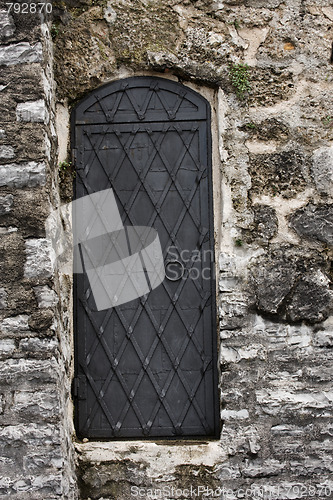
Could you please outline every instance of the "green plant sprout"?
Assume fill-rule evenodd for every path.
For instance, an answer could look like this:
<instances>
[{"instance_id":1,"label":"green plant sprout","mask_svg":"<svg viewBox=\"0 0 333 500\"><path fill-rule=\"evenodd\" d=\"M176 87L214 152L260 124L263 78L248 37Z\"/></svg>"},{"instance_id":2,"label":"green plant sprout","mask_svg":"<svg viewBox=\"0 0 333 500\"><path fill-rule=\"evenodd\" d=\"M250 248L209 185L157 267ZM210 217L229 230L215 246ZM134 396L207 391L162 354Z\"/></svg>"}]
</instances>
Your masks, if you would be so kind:
<instances>
[{"instance_id":1,"label":"green plant sprout","mask_svg":"<svg viewBox=\"0 0 333 500\"><path fill-rule=\"evenodd\" d=\"M324 125L329 125L333 120L333 116L327 116L323 118L322 117L322 121Z\"/></svg>"},{"instance_id":2,"label":"green plant sprout","mask_svg":"<svg viewBox=\"0 0 333 500\"><path fill-rule=\"evenodd\" d=\"M237 95L240 99L244 99L245 95L251 88L249 76L249 67L247 64L243 64L239 63L240 64L232 64L229 70L229 74L231 82L236 91Z\"/></svg>"},{"instance_id":3,"label":"green plant sprout","mask_svg":"<svg viewBox=\"0 0 333 500\"><path fill-rule=\"evenodd\" d=\"M74 176L75 178L75 172L73 169L73 167L72 162L63 161L59 163L58 169L59 177L61 182L65 180L68 175L71 174L73 178Z\"/></svg>"},{"instance_id":4,"label":"green plant sprout","mask_svg":"<svg viewBox=\"0 0 333 500\"><path fill-rule=\"evenodd\" d=\"M244 125L249 129L254 129L256 128L256 124L252 122L249 122Z\"/></svg>"},{"instance_id":5,"label":"green plant sprout","mask_svg":"<svg viewBox=\"0 0 333 500\"><path fill-rule=\"evenodd\" d=\"M54 39L58 36L59 32L59 27L57 26L58 25L52 24L50 31L51 36L52 40L56 40Z\"/></svg>"}]
</instances>

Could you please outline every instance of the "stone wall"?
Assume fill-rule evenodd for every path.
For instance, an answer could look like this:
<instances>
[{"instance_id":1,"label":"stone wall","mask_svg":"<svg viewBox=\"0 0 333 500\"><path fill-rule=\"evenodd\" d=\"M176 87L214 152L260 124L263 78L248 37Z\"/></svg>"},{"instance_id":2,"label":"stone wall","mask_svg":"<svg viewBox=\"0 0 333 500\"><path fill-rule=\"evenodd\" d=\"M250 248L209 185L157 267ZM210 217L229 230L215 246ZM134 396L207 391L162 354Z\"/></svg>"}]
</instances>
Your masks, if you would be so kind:
<instances>
[{"instance_id":1,"label":"stone wall","mask_svg":"<svg viewBox=\"0 0 333 500\"><path fill-rule=\"evenodd\" d=\"M0 294L2 363L1 401L4 426L1 432L3 475L0 491L18 498L70 498L74 494L70 437L72 427L68 394L71 375L71 345L70 280L53 274L43 223L52 206L58 206L57 163L54 106L57 102L60 159L66 159L69 111L75 102L103 83L132 75L154 75L177 80L209 96L218 132L214 141L215 204L219 275L220 351L222 439L210 443L180 442L83 443L76 440L80 498L126 500L132 497L152 498L153 489L164 489L159 498L207 498L205 487L215 491L215 498L333 498L332 459L332 356L333 334L332 303L333 166L332 33L333 10L330 0L182 0L55 0L51 34L53 39L55 92L53 88L49 37L45 23L40 29L38 18L0 15L3 45L0 50L2 117L0 154L2 279ZM70 196L64 184L60 190L64 199Z\"/></svg>"},{"instance_id":2,"label":"stone wall","mask_svg":"<svg viewBox=\"0 0 333 500\"><path fill-rule=\"evenodd\" d=\"M5 498L30 499L75 499L74 458L72 439L72 419L69 394L71 361L70 332L66 327L66 312L62 306L66 301L65 286L55 275L51 249L45 237L44 222L51 209L59 204L57 185L57 144L55 128L55 101L53 71L53 51L49 30L51 22L38 14L7 13L9 6L1 1L0 10L0 110L1 115L0 136L0 252L1 256L0 295L0 496ZM63 292L59 301L59 289Z\"/></svg>"}]
</instances>

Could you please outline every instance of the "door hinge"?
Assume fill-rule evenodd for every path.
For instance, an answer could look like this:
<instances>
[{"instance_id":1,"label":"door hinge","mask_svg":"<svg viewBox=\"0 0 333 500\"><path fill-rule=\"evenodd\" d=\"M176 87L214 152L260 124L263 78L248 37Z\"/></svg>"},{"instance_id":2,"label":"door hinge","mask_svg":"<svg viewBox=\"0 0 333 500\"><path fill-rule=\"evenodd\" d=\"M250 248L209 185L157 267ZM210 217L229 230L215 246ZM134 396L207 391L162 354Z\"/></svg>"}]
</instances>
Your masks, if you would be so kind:
<instances>
[{"instance_id":1,"label":"door hinge","mask_svg":"<svg viewBox=\"0 0 333 500\"><path fill-rule=\"evenodd\" d=\"M73 381L72 388L73 396L79 400L83 400L87 398L87 390L86 377L83 375L78 375L80 376L74 378Z\"/></svg>"}]
</instances>

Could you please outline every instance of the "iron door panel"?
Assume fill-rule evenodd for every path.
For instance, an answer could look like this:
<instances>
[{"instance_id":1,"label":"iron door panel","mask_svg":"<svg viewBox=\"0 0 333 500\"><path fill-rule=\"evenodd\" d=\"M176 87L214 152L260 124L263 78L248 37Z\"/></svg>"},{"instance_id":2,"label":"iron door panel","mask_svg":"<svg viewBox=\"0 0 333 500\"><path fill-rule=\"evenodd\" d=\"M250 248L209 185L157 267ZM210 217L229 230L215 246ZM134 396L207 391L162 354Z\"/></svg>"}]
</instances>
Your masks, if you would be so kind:
<instances>
[{"instance_id":1,"label":"iron door panel","mask_svg":"<svg viewBox=\"0 0 333 500\"><path fill-rule=\"evenodd\" d=\"M112 187L124 225L150 226L158 231L165 261L172 275L172 264L185 272L179 280L166 279L160 286L143 297L105 311L97 312L87 277L83 275L75 277L76 333L76 378L83 390L78 389L76 403L76 427L79 435L96 438L202 436L215 436L218 431L216 384L216 350L215 293L209 140L208 120L188 121L100 125L77 125L75 131L75 143L77 154L76 198Z\"/></svg>"}]
</instances>

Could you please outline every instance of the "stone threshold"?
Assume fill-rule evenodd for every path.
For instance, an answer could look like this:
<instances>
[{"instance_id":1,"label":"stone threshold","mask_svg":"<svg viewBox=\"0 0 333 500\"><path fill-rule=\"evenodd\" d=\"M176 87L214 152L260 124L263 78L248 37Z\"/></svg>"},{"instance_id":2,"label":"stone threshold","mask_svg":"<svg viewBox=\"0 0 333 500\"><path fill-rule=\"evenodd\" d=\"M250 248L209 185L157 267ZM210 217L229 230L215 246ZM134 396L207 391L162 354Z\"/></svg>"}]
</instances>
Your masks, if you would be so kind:
<instances>
[{"instance_id":1,"label":"stone threshold","mask_svg":"<svg viewBox=\"0 0 333 500\"><path fill-rule=\"evenodd\" d=\"M160 475L161 470L165 469L167 463L169 468L187 464L192 465L203 465L211 467L227 459L227 450L222 449L220 441L216 440L212 441L184 440L175 441L161 440L154 441L126 441L88 442L84 443L80 442L75 442L75 448L78 454L80 461L92 464L99 464L103 462L115 462L123 460L129 460L136 463L140 466L143 461L149 464L151 476Z\"/></svg>"}]
</instances>

